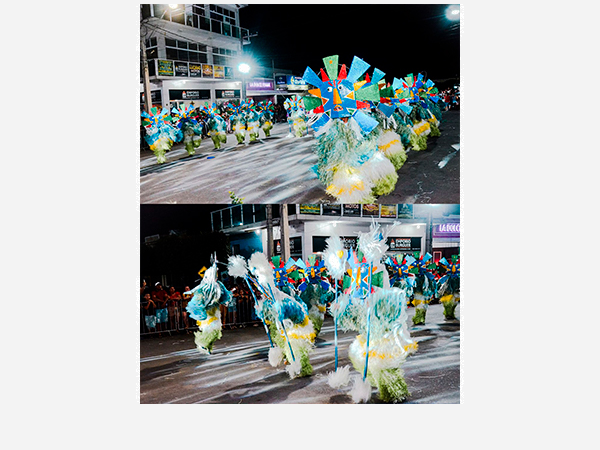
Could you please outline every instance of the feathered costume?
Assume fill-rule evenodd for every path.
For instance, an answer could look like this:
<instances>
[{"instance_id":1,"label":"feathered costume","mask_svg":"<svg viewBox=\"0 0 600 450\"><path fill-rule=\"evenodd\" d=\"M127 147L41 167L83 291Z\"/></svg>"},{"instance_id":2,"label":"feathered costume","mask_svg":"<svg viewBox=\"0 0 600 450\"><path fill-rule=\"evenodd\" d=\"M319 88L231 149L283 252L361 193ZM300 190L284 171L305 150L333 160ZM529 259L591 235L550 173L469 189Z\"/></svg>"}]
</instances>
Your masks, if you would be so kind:
<instances>
[{"instance_id":1,"label":"feathered costume","mask_svg":"<svg viewBox=\"0 0 600 450\"><path fill-rule=\"evenodd\" d=\"M433 103L437 103L439 99L437 95L438 91L431 80L423 81L424 77L420 72L416 78L411 73L403 79L394 78L392 89L394 91L395 105L410 118L411 130L409 137L412 150L419 151L427 149L427 136L431 134L433 136L439 136L439 121L432 112L429 111L427 100Z\"/></svg>"},{"instance_id":2,"label":"feathered costume","mask_svg":"<svg viewBox=\"0 0 600 450\"><path fill-rule=\"evenodd\" d=\"M425 324L426 312L429 304L437 291L437 283L436 278L433 272L437 267L432 261L432 255L428 253L421 255L417 252L414 255L414 260L409 271L415 275L414 293L412 303L415 308L415 313L412 319L414 325Z\"/></svg>"},{"instance_id":3,"label":"feathered costume","mask_svg":"<svg viewBox=\"0 0 600 450\"><path fill-rule=\"evenodd\" d=\"M299 297L307 305L309 317L312 323L315 331L315 335L318 335L320 331L325 318L326 306L331 297L331 286L326 276L326 268L323 260L317 261L315 255L310 255L307 264L299 258L295 263L303 277L301 282L298 287L300 293Z\"/></svg>"},{"instance_id":4,"label":"feathered costume","mask_svg":"<svg viewBox=\"0 0 600 450\"><path fill-rule=\"evenodd\" d=\"M273 117L274 107L271 101L267 102L269 103L264 102L259 104L257 107L257 111L259 111L259 119L260 127L263 131L266 137L270 137L270 133L273 126Z\"/></svg>"},{"instance_id":5,"label":"feathered costume","mask_svg":"<svg viewBox=\"0 0 600 450\"><path fill-rule=\"evenodd\" d=\"M255 142L259 137L259 131L260 127L259 120L259 115L254 104L253 100L250 100L247 105L246 112L246 125L249 137L249 142Z\"/></svg>"},{"instance_id":6,"label":"feathered costume","mask_svg":"<svg viewBox=\"0 0 600 450\"><path fill-rule=\"evenodd\" d=\"M245 143L246 133L246 116L245 112L246 104L244 103L237 105L233 103L229 103L227 107L231 114L230 118L232 129L239 145Z\"/></svg>"},{"instance_id":7,"label":"feathered costume","mask_svg":"<svg viewBox=\"0 0 600 450\"><path fill-rule=\"evenodd\" d=\"M157 159L157 163L161 164L166 162L166 153L171 150L173 143L181 140L183 136L181 131L171 125L172 118L169 114L168 109L164 108L159 114L156 107L152 107L149 114L145 111L141 111L142 120L142 124L145 128L146 132L145 139L151 149L154 153Z\"/></svg>"},{"instance_id":8,"label":"feathered costume","mask_svg":"<svg viewBox=\"0 0 600 450\"><path fill-rule=\"evenodd\" d=\"M362 374L362 379L357 377L350 393L355 402L368 401L371 396L371 386L377 386L380 400L387 402L397 402L405 400L409 394L401 366L408 355L416 351L417 345L410 337L407 326L406 296L403 290L390 287L381 263L387 248L386 240L389 230L382 232L379 226L373 224L369 233L359 233L359 255L352 251L348 258L350 279L346 291L331 308L342 329L355 331L359 333L351 345L349 351L349 356L354 368Z\"/></svg>"},{"instance_id":9,"label":"feathered costume","mask_svg":"<svg viewBox=\"0 0 600 450\"><path fill-rule=\"evenodd\" d=\"M208 117L208 121L207 124L210 136L213 141L215 149L220 149L222 143L227 143L227 136L226 131L227 125L224 119L220 116L219 111L215 103L209 106L208 103L203 107L203 112L205 112Z\"/></svg>"},{"instance_id":10,"label":"feathered costume","mask_svg":"<svg viewBox=\"0 0 600 450\"><path fill-rule=\"evenodd\" d=\"M201 146L202 126L198 119L199 118L197 109L190 105L183 108L178 108L174 107L171 111L173 118L177 120L177 126L181 131L183 135L183 141L188 155L195 155L195 149Z\"/></svg>"},{"instance_id":11,"label":"feathered costume","mask_svg":"<svg viewBox=\"0 0 600 450\"><path fill-rule=\"evenodd\" d=\"M447 320L455 320L455 310L457 305L460 300L460 261L458 255L452 255L450 264L444 257L438 263L440 268L443 273L438 282L438 295L444 307L444 315Z\"/></svg>"},{"instance_id":12,"label":"feathered costume","mask_svg":"<svg viewBox=\"0 0 600 450\"><path fill-rule=\"evenodd\" d=\"M269 362L274 368L285 359L287 372L290 378L302 377L312 375L313 369L309 361L309 355L313 348L315 336L314 328L308 316L308 311L304 303L280 290L275 286L273 268L264 255L258 251L249 258L247 270L241 257L230 257L229 270L230 275L245 277L249 285L259 293L255 298L255 310L257 315L268 328L269 339L273 345L269 352Z\"/></svg>"},{"instance_id":13,"label":"feathered costume","mask_svg":"<svg viewBox=\"0 0 600 450\"><path fill-rule=\"evenodd\" d=\"M222 328L221 315L219 306L235 307L235 301L232 295L217 278L217 262L215 261L211 267L205 271L204 276L200 284L190 291L183 293L193 295L186 308L191 318L196 320L200 331L195 332L195 344L201 354L211 354L214 342L222 337Z\"/></svg>"},{"instance_id":14,"label":"feathered costume","mask_svg":"<svg viewBox=\"0 0 600 450\"><path fill-rule=\"evenodd\" d=\"M323 58L327 73L321 68L321 78L308 66L302 79L316 88L308 91L311 96L304 97L304 106L319 118L311 125L318 140L317 147L318 162L314 169L319 179L326 187L326 192L334 197L341 203L373 203L376 196L388 194L394 189L398 176L393 165L377 147L378 135L372 132L378 125L378 121L369 115L371 106L370 102L378 102L380 98L378 82L384 74L377 69L371 82L358 81L370 66L359 58L355 56L348 72L344 64L338 73L338 55Z\"/></svg>"},{"instance_id":15,"label":"feathered costume","mask_svg":"<svg viewBox=\"0 0 600 450\"><path fill-rule=\"evenodd\" d=\"M296 95L293 96L285 100L284 107L286 110L288 123L290 127L290 136L301 137L307 133L307 122L305 109L303 103L303 98Z\"/></svg>"}]
</instances>

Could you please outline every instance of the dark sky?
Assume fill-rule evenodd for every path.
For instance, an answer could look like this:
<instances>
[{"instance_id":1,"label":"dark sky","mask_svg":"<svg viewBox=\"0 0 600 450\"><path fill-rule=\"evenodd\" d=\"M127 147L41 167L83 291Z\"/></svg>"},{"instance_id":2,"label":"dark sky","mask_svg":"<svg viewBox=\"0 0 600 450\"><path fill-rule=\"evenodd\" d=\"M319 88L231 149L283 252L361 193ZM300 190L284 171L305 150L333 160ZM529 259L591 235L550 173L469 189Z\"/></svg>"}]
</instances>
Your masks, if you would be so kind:
<instances>
[{"instance_id":1,"label":"dark sky","mask_svg":"<svg viewBox=\"0 0 600 450\"><path fill-rule=\"evenodd\" d=\"M249 29L251 33L258 33L244 49L263 65L271 67L271 59L275 59L275 67L293 70L295 74L302 75L308 65L318 74L324 57L339 54L339 64L345 64L349 67L355 55L370 64L369 75L375 66L385 72L387 81L425 70L433 81L459 76L460 70L460 52L459 48L460 32L458 22L450 22L445 15L448 5L357 4L349 5L314 4L264 5L252 4L240 10L241 26Z\"/></svg>"}]
</instances>

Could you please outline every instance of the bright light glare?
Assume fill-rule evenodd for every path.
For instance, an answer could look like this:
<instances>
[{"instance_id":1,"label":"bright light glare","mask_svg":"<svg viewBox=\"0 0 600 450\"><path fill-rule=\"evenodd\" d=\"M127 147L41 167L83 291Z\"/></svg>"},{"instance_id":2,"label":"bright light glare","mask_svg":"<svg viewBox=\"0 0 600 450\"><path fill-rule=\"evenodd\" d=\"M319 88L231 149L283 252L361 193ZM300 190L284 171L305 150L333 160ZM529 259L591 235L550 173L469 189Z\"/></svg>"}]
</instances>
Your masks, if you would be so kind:
<instances>
[{"instance_id":1,"label":"bright light glare","mask_svg":"<svg viewBox=\"0 0 600 450\"><path fill-rule=\"evenodd\" d=\"M447 8L446 13L446 17L448 20L455 21L460 20L460 6L458 5L452 5Z\"/></svg>"},{"instance_id":2,"label":"bright light glare","mask_svg":"<svg viewBox=\"0 0 600 450\"><path fill-rule=\"evenodd\" d=\"M238 65L238 70L243 73L249 73L250 70L250 66L246 63L242 63Z\"/></svg>"},{"instance_id":3,"label":"bright light glare","mask_svg":"<svg viewBox=\"0 0 600 450\"><path fill-rule=\"evenodd\" d=\"M178 4L169 4L169 7L172 9L176 9L178 6Z\"/></svg>"}]
</instances>

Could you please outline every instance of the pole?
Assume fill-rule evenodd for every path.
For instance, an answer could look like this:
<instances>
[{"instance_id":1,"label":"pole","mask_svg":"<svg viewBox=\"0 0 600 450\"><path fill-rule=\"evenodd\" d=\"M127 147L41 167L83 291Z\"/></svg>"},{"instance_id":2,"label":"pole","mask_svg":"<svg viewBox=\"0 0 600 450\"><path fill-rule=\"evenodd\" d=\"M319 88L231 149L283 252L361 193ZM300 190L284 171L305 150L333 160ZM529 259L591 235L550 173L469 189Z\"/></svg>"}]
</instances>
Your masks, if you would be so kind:
<instances>
[{"instance_id":1,"label":"pole","mask_svg":"<svg viewBox=\"0 0 600 450\"><path fill-rule=\"evenodd\" d=\"M142 56L143 82L144 94L145 102L144 101L146 113L149 113L152 106L152 102L150 88L149 73L145 42L144 37L143 38L140 33L140 41Z\"/></svg>"},{"instance_id":2,"label":"pole","mask_svg":"<svg viewBox=\"0 0 600 450\"><path fill-rule=\"evenodd\" d=\"M432 246L432 229L433 227L432 214L430 210L428 213L427 219L426 232L426 243L425 250L424 254L428 252L432 254L433 253Z\"/></svg>"},{"instance_id":3,"label":"pole","mask_svg":"<svg viewBox=\"0 0 600 450\"><path fill-rule=\"evenodd\" d=\"M267 227L267 259L270 261L274 253L273 248L273 230L272 209L272 205L270 204L265 205L266 209Z\"/></svg>"},{"instance_id":4,"label":"pole","mask_svg":"<svg viewBox=\"0 0 600 450\"><path fill-rule=\"evenodd\" d=\"M280 212L281 246L281 261L287 262L290 257L289 226L288 217L288 204L280 204Z\"/></svg>"}]
</instances>

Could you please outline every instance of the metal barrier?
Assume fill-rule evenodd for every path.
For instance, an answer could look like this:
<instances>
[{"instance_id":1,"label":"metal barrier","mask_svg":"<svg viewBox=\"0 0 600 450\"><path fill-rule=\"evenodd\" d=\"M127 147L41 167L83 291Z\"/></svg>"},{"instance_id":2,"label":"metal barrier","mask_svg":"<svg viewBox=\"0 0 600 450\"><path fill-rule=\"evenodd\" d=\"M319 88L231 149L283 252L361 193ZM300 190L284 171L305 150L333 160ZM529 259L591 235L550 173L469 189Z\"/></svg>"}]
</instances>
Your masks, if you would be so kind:
<instances>
[{"instance_id":1,"label":"metal barrier","mask_svg":"<svg viewBox=\"0 0 600 450\"><path fill-rule=\"evenodd\" d=\"M198 328L196 321L190 317L185 308L187 300L168 301L168 306L162 310L159 308L151 308L145 309L146 304L140 303L140 335L149 335L167 333L191 331L196 331ZM236 301L236 308L230 308L220 305L222 326L228 328L241 327L260 323L254 312L254 300L243 295L234 297Z\"/></svg>"}]
</instances>

